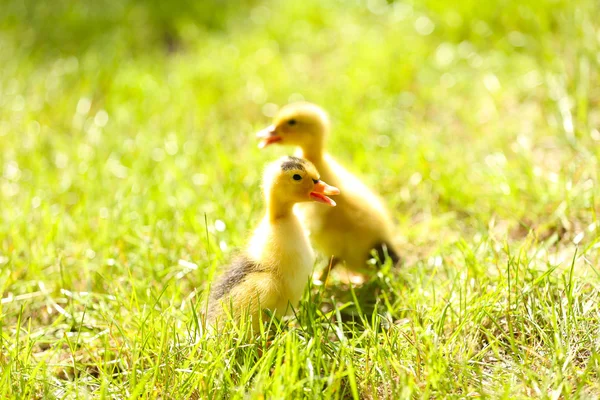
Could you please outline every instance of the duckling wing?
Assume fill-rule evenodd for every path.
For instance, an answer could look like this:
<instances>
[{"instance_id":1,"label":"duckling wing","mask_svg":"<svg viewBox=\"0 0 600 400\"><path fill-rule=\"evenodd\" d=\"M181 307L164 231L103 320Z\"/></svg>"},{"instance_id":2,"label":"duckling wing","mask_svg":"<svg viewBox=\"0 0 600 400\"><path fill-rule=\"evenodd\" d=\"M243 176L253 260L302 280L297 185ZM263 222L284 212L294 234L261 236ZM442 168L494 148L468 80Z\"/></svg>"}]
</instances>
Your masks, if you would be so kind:
<instances>
[{"instance_id":1,"label":"duckling wing","mask_svg":"<svg viewBox=\"0 0 600 400\"><path fill-rule=\"evenodd\" d=\"M281 313L279 302L279 293L275 281L270 274L266 272L262 265L243 255L234 260L212 288L209 300L208 320L213 322L225 314L231 315L234 319L239 321L245 316L252 316L254 326L258 320L258 314L264 309L270 309ZM224 312L225 309L232 312Z\"/></svg>"},{"instance_id":2,"label":"duckling wing","mask_svg":"<svg viewBox=\"0 0 600 400\"><path fill-rule=\"evenodd\" d=\"M241 284L248 275L254 272L261 272L263 269L260 264L255 262L245 255L242 255L233 260L233 261L226 269L224 273L219 277L215 285L212 287L210 296L211 302L219 300L229 293L230 293L232 289Z\"/></svg>"}]
</instances>

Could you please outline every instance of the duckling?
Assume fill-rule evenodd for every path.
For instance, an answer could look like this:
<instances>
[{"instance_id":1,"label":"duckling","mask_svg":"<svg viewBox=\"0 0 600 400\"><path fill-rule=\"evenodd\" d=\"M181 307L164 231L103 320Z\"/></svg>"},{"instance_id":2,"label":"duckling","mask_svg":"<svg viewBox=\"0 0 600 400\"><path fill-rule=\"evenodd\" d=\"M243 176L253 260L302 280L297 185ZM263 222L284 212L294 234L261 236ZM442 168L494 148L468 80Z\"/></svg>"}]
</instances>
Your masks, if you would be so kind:
<instances>
[{"instance_id":1,"label":"duckling","mask_svg":"<svg viewBox=\"0 0 600 400\"><path fill-rule=\"evenodd\" d=\"M302 296L314 266L315 258L304 229L293 210L295 203L310 202L319 203L320 207L329 206L333 207L337 204L327 196L339 194L339 190L321 180L318 172L310 162L296 157L284 157L268 166L263 177L263 188L266 205L265 215L253 234L245 251L230 265L213 286L209 298L207 321L213 326L229 316L239 322L250 316L252 327L256 330L260 324L259 313L266 308L280 317L289 313L297 304Z\"/></svg>"},{"instance_id":2,"label":"duckling","mask_svg":"<svg viewBox=\"0 0 600 400\"><path fill-rule=\"evenodd\" d=\"M372 270L366 262L370 259L372 250L376 250L379 260L384 261L386 253L395 265L401 260L393 244L393 230L392 219L384 204L377 195L331 157L325 150L325 142L330 129L329 119L324 110L315 104L300 102L284 106L275 117L272 125L259 132L256 136L261 140L259 144L260 149L275 143L299 147L299 156L312 162L325 180L340 189L341 194L337 199L338 206L333 209L320 208L307 204L300 208L310 233L311 241L325 256L332 257L332 268L336 263L345 262L348 269L363 273Z\"/></svg>"}]
</instances>

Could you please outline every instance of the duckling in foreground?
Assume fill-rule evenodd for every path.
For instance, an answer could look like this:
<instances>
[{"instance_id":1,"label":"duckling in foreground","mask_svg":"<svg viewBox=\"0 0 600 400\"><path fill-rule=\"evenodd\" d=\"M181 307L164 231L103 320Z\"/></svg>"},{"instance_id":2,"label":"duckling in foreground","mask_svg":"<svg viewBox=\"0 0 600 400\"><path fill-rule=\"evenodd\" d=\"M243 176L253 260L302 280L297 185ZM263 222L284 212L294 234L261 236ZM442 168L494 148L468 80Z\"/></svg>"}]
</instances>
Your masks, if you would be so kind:
<instances>
[{"instance_id":1,"label":"duckling in foreground","mask_svg":"<svg viewBox=\"0 0 600 400\"><path fill-rule=\"evenodd\" d=\"M310 103L302 102L285 105L275 117L272 125L259 132L256 136L261 139L259 147L263 148L274 143L299 147L299 156L312 162L325 180L340 189L342 194L337 199L338 206L333 209L314 206L310 204L300 207L315 247L328 257L333 257L332 265L343 260L349 269L360 272L368 272L367 260L371 257L371 251L375 249L381 262L388 255L395 265L401 260L393 244L393 233L392 219L383 202L356 177L335 161L325 150L325 141L330 128L328 116L319 106Z\"/></svg>"},{"instance_id":2,"label":"duckling in foreground","mask_svg":"<svg viewBox=\"0 0 600 400\"><path fill-rule=\"evenodd\" d=\"M302 296L314 266L315 257L302 225L293 212L293 207L296 203L307 202L320 203L319 207L337 205L328 195L338 195L340 190L321 181L318 171L310 162L294 157L285 157L268 166L264 174L263 185L266 204L266 213L253 235L245 252L232 263L213 286L209 298L208 323L214 326L230 316L238 322L248 316L252 319L252 326L256 330L260 324L259 314L263 309L268 309L279 317L285 315L295 307Z\"/></svg>"}]
</instances>

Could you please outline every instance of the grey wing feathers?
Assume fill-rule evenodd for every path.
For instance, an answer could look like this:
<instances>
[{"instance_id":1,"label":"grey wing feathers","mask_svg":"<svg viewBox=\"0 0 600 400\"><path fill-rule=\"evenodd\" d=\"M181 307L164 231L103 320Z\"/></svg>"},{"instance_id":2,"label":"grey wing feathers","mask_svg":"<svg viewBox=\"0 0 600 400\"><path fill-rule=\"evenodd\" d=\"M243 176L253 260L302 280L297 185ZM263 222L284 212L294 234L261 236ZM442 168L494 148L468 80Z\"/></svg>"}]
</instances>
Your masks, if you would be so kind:
<instances>
[{"instance_id":1,"label":"grey wing feathers","mask_svg":"<svg viewBox=\"0 0 600 400\"><path fill-rule=\"evenodd\" d=\"M244 255L241 255L233 260L224 273L220 276L212 287L209 299L209 314L213 314L217 303L230 292L235 287L244 281L244 280L250 273L262 271L260 265Z\"/></svg>"}]
</instances>

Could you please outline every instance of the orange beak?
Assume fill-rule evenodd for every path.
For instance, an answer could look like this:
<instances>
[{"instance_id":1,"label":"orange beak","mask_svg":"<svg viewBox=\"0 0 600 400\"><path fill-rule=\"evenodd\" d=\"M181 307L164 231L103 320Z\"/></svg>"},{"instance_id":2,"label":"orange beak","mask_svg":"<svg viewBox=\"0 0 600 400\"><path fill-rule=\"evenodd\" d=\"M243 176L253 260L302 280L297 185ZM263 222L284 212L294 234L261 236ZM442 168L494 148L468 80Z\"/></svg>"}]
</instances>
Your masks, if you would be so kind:
<instances>
[{"instance_id":1,"label":"orange beak","mask_svg":"<svg viewBox=\"0 0 600 400\"><path fill-rule=\"evenodd\" d=\"M270 126L262 130L257 133L257 138L261 139L258 146L261 149L271 144L281 141L282 137L277 135L276 127L274 125L270 125Z\"/></svg>"},{"instance_id":2,"label":"orange beak","mask_svg":"<svg viewBox=\"0 0 600 400\"><path fill-rule=\"evenodd\" d=\"M331 186L320 180L314 185L313 191L310 194L310 198L314 201L326 204L330 206L336 206L336 202L326 195L336 195L340 194L340 190L338 188Z\"/></svg>"}]
</instances>

